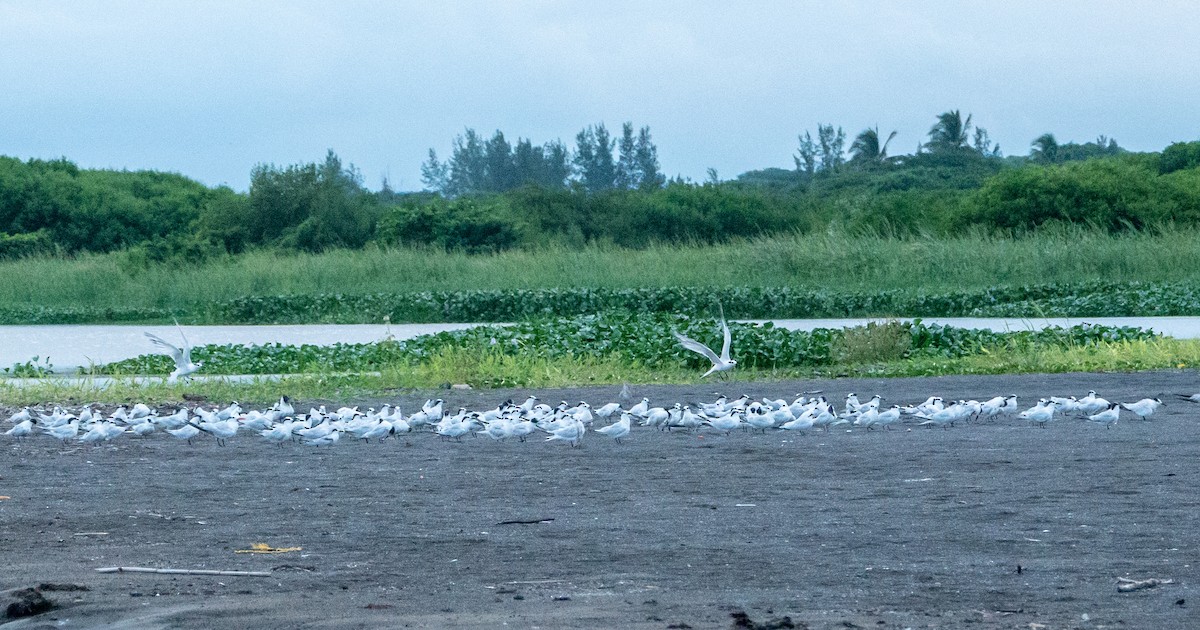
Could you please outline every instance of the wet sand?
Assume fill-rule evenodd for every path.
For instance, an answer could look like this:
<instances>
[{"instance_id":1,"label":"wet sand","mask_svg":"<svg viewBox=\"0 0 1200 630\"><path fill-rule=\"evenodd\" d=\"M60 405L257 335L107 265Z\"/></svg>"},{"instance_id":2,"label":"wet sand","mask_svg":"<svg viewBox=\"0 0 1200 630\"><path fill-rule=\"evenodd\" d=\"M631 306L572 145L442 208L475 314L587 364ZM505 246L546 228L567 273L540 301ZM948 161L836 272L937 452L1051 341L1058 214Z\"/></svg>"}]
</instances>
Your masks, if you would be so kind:
<instances>
[{"instance_id":1,"label":"wet sand","mask_svg":"<svg viewBox=\"0 0 1200 630\"><path fill-rule=\"evenodd\" d=\"M1200 406L1168 400L1170 393L1200 393L1200 380L1191 372L1147 373L873 379L633 388L656 404L712 400L713 388L776 398L819 388L836 401L850 391L908 404L934 394L957 399L1017 393L1024 408L1041 396L1098 392L1114 401L1161 395L1170 405L1145 423L1127 415L1110 430L1078 420L1057 421L1042 430L1015 419L970 423L945 430L898 426L889 431L666 434L638 427L620 446L592 431L579 449L542 441L496 442L484 437L449 443L427 433L370 445L346 439L333 448L277 447L243 434L222 448L203 438L191 447L161 434L99 446L62 445L47 438L0 442L0 508L0 592L45 583L84 586L87 591L46 591L56 609L5 625L14 628L404 627L730 628L739 612L758 624L787 617L796 628L976 627L1186 628L1200 625L1195 587L1200 574ZM400 394L406 412L432 394L477 409L528 391L443 391ZM269 571L270 578L95 573L106 566ZM618 387L536 391L546 401L613 402ZM1172 579L1173 585L1118 594L1117 577ZM255 543L303 550L275 555L236 554Z\"/></svg>"}]
</instances>

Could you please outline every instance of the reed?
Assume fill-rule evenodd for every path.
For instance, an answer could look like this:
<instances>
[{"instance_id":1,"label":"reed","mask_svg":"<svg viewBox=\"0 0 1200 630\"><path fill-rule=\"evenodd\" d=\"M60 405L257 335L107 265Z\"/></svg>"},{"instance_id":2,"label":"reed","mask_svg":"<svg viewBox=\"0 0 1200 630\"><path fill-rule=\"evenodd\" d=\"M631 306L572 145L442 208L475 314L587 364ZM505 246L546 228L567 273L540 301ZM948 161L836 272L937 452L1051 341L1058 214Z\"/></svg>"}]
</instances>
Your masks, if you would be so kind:
<instances>
[{"instance_id":1,"label":"reed","mask_svg":"<svg viewBox=\"0 0 1200 630\"><path fill-rule=\"evenodd\" d=\"M642 287L783 286L855 290L895 289L937 292L986 288L990 286L1083 282L1093 280L1200 282L1200 231L1192 229L1116 234L1080 228L1063 228L1015 239L970 232L951 238L904 238L836 233L781 236L714 246L662 246L633 250L595 245L575 249L558 246L488 255L471 255L423 249L379 248L311 254L286 254L268 250L215 258L193 265L166 264L146 267L133 264L126 254L36 257L0 262L0 304L57 309L76 307L124 309L146 308L195 313L203 304L251 296L389 293L421 291L571 287L633 288Z\"/></svg>"}]
</instances>

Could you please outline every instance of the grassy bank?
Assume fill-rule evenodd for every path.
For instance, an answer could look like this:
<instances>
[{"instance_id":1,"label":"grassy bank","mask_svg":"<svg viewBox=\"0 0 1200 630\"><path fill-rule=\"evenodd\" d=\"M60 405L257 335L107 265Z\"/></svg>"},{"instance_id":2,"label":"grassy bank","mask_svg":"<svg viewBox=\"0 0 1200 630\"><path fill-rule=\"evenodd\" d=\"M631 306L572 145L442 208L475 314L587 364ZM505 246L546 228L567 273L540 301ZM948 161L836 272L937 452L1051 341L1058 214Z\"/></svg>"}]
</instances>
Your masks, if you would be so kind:
<instances>
[{"instance_id":1,"label":"grassy bank","mask_svg":"<svg viewBox=\"0 0 1200 630\"><path fill-rule=\"evenodd\" d=\"M872 291L887 289L936 293L1033 284L1075 284L1092 281L1123 281L1200 283L1200 231L1116 234L1069 228L1015 239L970 234L948 239L897 239L872 236L800 235L705 247L666 246L637 250L597 247L548 249L473 256L429 250L383 249L288 255L260 251L234 257L218 257L192 266L142 265L125 254L83 255L76 258L40 257L0 262L0 304L53 314L56 310L87 309L83 321L162 321L169 312L197 319L210 305L254 296L400 294L422 291L467 291L488 289L690 287L794 287L834 291Z\"/></svg>"},{"instance_id":2,"label":"grassy bank","mask_svg":"<svg viewBox=\"0 0 1200 630\"><path fill-rule=\"evenodd\" d=\"M328 400L338 402L373 398L392 399L401 391L420 390L432 393L449 383L466 383L474 387L548 388L629 383L640 384L678 384L699 382L699 372L692 368L648 366L611 359L570 358L518 358L484 350L446 350L425 364L393 367L380 374L341 376L310 374L273 381L234 383L217 381L169 385L161 383L138 385L122 382L103 388L90 381L69 381L53 377L18 387L0 381L0 406L10 407L51 402L61 404L150 402L155 403L180 403L186 394L190 400L240 401L246 404L267 405L285 393L298 400ZM1200 368L1200 340L1159 339L1115 342L1072 348L1004 348L985 354L962 357L927 357L876 362L846 362L831 366L766 369L737 369L725 380L739 391L754 392L754 381L865 376L935 376L961 374L1009 374L1131 371Z\"/></svg>"},{"instance_id":3,"label":"grassy bank","mask_svg":"<svg viewBox=\"0 0 1200 630\"><path fill-rule=\"evenodd\" d=\"M186 393L216 400L267 401L285 393L301 399L343 399L384 396L406 388L429 389L463 383L475 388L534 388L623 383L695 383L709 363L679 346L669 332L677 329L698 339L710 340L719 330L716 322L682 317L609 315L527 323L504 328L483 328L424 336L413 340L329 346L207 346L196 349L195 357L205 361L204 374L298 374L279 381L262 380L239 383L206 380L188 384L131 384L128 375L165 374L171 367L162 355L149 355L94 368L88 378L71 380L51 376L20 388L0 381L0 404L37 400L78 402L92 400L179 400ZM905 376L983 373L1012 373L1183 368L1200 365L1200 342L1171 340L1140 329L1091 326L1004 333L892 322L840 330L788 331L768 326L732 325L738 369L727 376L735 382L852 375ZM89 377L103 374L115 377L117 384L103 388Z\"/></svg>"}]
</instances>

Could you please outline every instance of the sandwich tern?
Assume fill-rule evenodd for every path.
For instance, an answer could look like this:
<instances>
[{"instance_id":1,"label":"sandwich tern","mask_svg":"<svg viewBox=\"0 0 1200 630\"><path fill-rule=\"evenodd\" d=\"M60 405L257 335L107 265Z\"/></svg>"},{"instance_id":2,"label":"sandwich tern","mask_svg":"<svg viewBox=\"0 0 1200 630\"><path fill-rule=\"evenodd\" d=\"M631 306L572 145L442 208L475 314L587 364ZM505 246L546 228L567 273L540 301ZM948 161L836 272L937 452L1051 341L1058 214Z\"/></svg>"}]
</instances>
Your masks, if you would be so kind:
<instances>
[{"instance_id":1,"label":"sandwich tern","mask_svg":"<svg viewBox=\"0 0 1200 630\"><path fill-rule=\"evenodd\" d=\"M1106 410L1088 416L1088 420L1095 423L1102 424L1109 428L1118 421L1119 417L1120 407L1119 403L1111 403Z\"/></svg>"},{"instance_id":2,"label":"sandwich tern","mask_svg":"<svg viewBox=\"0 0 1200 630\"><path fill-rule=\"evenodd\" d=\"M1146 420L1157 411L1158 407L1165 405L1159 398L1145 398L1132 403L1120 403L1120 406L1130 411L1139 416L1141 420Z\"/></svg>"},{"instance_id":3,"label":"sandwich tern","mask_svg":"<svg viewBox=\"0 0 1200 630\"><path fill-rule=\"evenodd\" d=\"M723 307L718 303L721 314L721 323L723 334L723 341L722 350L719 356L709 347L678 332L673 333L681 345L685 348L706 357L712 362L712 367L700 377L706 377L716 372L722 372L730 370L736 367L737 361L730 358L731 334L723 314Z\"/></svg>"},{"instance_id":4,"label":"sandwich tern","mask_svg":"<svg viewBox=\"0 0 1200 630\"><path fill-rule=\"evenodd\" d=\"M175 369L168 375L167 383L175 383L180 378L185 378L201 369L202 363L193 362L191 357L192 347L187 340L177 320L174 320L183 342L182 347L178 347L149 332L144 333L154 344L166 350L168 355L172 358L175 364Z\"/></svg>"},{"instance_id":5,"label":"sandwich tern","mask_svg":"<svg viewBox=\"0 0 1200 630\"><path fill-rule=\"evenodd\" d=\"M612 437L619 445L621 439L629 434L631 429L631 416L627 413L622 415L618 421L610 425L596 429L597 432Z\"/></svg>"}]
</instances>

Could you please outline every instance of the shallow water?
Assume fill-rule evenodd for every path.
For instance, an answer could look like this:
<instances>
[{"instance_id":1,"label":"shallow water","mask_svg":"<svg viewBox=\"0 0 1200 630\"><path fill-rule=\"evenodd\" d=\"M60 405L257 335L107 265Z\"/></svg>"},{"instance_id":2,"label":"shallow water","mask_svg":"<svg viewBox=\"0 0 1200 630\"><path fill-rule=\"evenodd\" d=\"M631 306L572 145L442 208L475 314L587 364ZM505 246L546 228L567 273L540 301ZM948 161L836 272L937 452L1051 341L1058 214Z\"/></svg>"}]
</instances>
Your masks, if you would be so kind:
<instances>
[{"instance_id":1,"label":"shallow water","mask_svg":"<svg viewBox=\"0 0 1200 630\"><path fill-rule=\"evenodd\" d=\"M86 325L46 325L42 326L0 326L0 367L6 367L39 357L43 366L48 362L56 372L74 372L77 368L116 361L157 351L143 333L151 332L173 343L179 341L179 332L172 326ZM264 344L268 343L329 345L336 343L363 343L379 341L388 338L403 339L444 331L464 329L481 324L444 324L351 325L184 326L183 330L192 344ZM1050 326L1069 326L1086 322L1114 326L1135 326L1149 328L1172 337L1185 339L1200 338L1200 317L1123 317L1119 318L924 318L923 322L999 331L1035 330ZM844 328L887 319L858 318L854 319L807 319L773 320L774 325L791 330L810 330L816 328Z\"/></svg>"}]
</instances>

